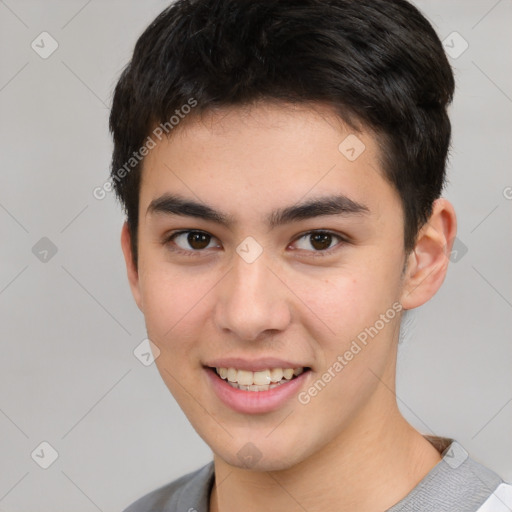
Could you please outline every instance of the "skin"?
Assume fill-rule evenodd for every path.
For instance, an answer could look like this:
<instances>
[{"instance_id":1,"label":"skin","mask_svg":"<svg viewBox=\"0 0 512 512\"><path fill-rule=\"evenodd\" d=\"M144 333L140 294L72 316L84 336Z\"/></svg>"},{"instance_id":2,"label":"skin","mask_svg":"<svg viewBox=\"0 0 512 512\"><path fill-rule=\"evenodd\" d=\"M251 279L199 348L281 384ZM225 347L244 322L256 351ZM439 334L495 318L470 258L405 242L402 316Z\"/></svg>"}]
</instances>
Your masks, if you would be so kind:
<instances>
[{"instance_id":1,"label":"skin","mask_svg":"<svg viewBox=\"0 0 512 512\"><path fill-rule=\"evenodd\" d=\"M215 357L274 357L301 362L312 369L302 390L309 388L350 346L351 342L397 302L405 309L414 309L429 300L443 284L457 221L452 205L442 198L435 201L430 221L421 228L413 252L404 253L402 208L398 195L379 168L379 148L373 134L366 129L356 134L367 148L351 163L337 147L352 131L322 104L294 106L260 102L246 108L226 108L184 121L168 140L160 141L145 159L140 194L138 241L138 269L133 264L128 227L122 229L122 243L130 285L137 305L144 314L149 337L161 351L156 363L162 378L196 430L214 452L216 482L210 500L211 511L260 511L266 508L307 511L382 511L402 499L442 458L433 446L400 415L394 392L400 312L305 406L294 397L277 411L261 414L240 414L221 403L210 386L202 364ZM264 220L270 211L339 192L368 208L367 214L327 215L293 222L270 230ZM205 203L235 218L236 222L230 229L202 219L146 212L150 203L167 192ZM193 252L186 236L167 242L168 234L184 229L205 231L212 237L207 247L189 256L174 252L172 248ZM346 241L333 237L325 257L314 256L320 252L305 232L324 229L346 237ZM264 248L262 254L250 265L236 253L237 246L250 235ZM262 456L247 469L236 453L250 441Z\"/></svg>"}]
</instances>

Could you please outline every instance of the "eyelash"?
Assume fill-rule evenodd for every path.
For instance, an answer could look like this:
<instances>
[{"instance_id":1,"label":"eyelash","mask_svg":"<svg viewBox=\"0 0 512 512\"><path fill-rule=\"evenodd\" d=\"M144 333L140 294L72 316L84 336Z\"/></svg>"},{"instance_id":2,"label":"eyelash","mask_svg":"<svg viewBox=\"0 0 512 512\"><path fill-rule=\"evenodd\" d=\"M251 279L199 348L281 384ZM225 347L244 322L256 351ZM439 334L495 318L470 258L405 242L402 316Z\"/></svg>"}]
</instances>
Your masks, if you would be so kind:
<instances>
[{"instance_id":1,"label":"eyelash","mask_svg":"<svg viewBox=\"0 0 512 512\"><path fill-rule=\"evenodd\" d=\"M348 243L348 239L334 232L327 230L312 230L298 235L293 241L293 243L303 238L316 234L326 234L338 239L340 241L335 246L325 250L315 251L309 251L313 257L323 257L331 255L341 245ZM163 239L163 245L169 246L170 249L173 253L191 257L202 256L206 249L198 250L186 250L170 246L170 242L179 235L190 233L199 233L207 235L214 239L215 237L204 231L198 230L183 230L171 233Z\"/></svg>"}]
</instances>

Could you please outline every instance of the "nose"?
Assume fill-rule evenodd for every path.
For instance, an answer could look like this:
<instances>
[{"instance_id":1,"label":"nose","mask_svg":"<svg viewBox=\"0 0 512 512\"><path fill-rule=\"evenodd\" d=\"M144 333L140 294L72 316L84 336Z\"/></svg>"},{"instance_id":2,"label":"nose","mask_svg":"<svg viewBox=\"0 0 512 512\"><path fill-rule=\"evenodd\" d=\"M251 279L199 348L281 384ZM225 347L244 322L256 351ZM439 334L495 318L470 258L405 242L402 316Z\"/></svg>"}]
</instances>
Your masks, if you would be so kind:
<instances>
[{"instance_id":1,"label":"nose","mask_svg":"<svg viewBox=\"0 0 512 512\"><path fill-rule=\"evenodd\" d=\"M216 324L224 333L228 333L238 339L246 341L256 341L283 331L289 326L291 319L289 293L285 285L277 276L278 272L272 269L269 261L264 252L256 261L249 263L237 255L234 258L233 266L219 284L215 315Z\"/></svg>"}]
</instances>

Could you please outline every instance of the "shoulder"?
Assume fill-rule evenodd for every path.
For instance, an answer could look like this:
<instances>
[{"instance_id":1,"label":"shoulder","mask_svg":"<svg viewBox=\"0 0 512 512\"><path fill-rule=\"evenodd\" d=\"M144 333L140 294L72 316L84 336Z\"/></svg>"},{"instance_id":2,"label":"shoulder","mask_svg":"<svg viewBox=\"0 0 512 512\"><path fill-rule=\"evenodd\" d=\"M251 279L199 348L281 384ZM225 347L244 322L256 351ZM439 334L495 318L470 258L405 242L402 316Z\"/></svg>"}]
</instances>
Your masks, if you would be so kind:
<instances>
[{"instance_id":1,"label":"shoulder","mask_svg":"<svg viewBox=\"0 0 512 512\"><path fill-rule=\"evenodd\" d=\"M405 498L391 508L387 512L410 512L417 510L444 512L474 511L483 512L509 512L511 508L512 493L510 484L503 482L499 475L470 457L467 451L455 440L443 438L436 438L435 443L430 440L442 454L442 459Z\"/></svg>"},{"instance_id":2,"label":"shoulder","mask_svg":"<svg viewBox=\"0 0 512 512\"><path fill-rule=\"evenodd\" d=\"M509 512L512 508L512 484L505 483L501 483L492 493L489 497L484 503L478 510L477 512Z\"/></svg>"},{"instance_id":3,"label":"shoulder","mask_svg":"<svg viewBox=\"0 0 512 512\"><path fill-rule=\"evenodd\" d=\"M140 498L122 512L167 512L195 510L197 512L207 512L208 509L209 497L214 478L214 466L213 461L197 470L189 473L163 486L156 489Z\"/></svg>"}]
</instances>

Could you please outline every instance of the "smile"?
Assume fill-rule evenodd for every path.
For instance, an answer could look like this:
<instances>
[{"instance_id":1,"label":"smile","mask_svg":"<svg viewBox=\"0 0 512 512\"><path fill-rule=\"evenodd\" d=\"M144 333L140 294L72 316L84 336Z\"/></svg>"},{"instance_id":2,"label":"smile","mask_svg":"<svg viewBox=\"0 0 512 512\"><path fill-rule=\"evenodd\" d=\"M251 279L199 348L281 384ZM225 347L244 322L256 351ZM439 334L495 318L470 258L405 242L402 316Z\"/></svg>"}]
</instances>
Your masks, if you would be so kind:
<instances>
[{"instance_id":1,"label":"smile","mask_svg":"<svg viewBox=\"0 0 512 512\"><path fill-rule=\"evenodd\" d=\"M210 361L204 367L205 375L208 380L208 386L222 403L238 413L247 414L255 414L268 413L282 408L302 391L311 379L312 368L308 366L303 366L297 361L286 361L274 358L262 358L250 361L242 358L229 358L224 360Z\"/></svg>"},{"instance_id":2,"label":"smile","mask_svg":"<svg viewBox=\"0 0 512 512\"><path fill-rule=\"evenodd\" d=\"M215 371L219 377L227 382L231 387L245 391L250 391L257 392L266 391L282 385L290 381L304 372L305 368L301 367L297 368L273 368L255 372L233 368L224 368L215 368Z\"/></svg>"}]
</instances>

